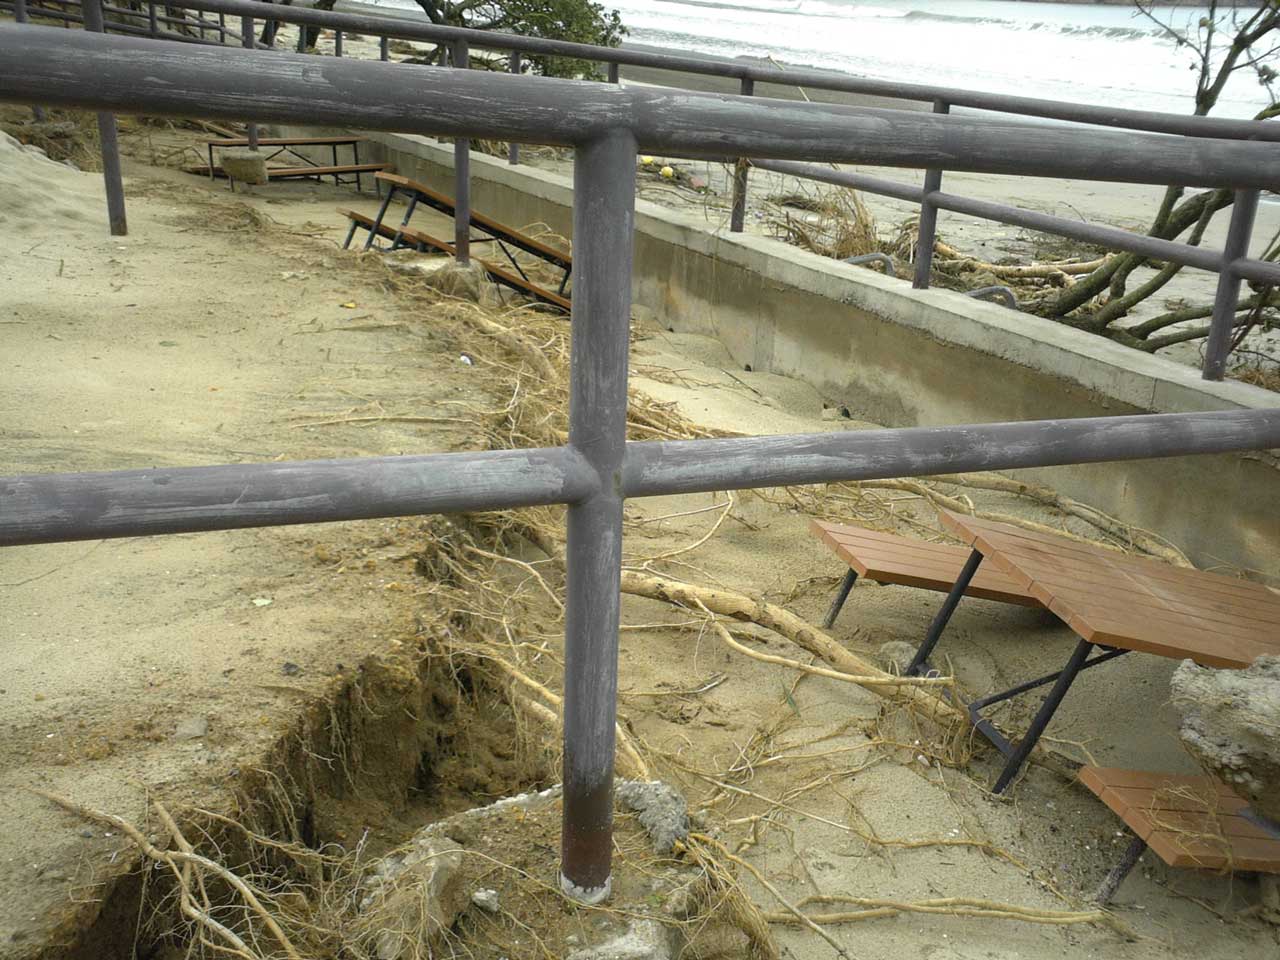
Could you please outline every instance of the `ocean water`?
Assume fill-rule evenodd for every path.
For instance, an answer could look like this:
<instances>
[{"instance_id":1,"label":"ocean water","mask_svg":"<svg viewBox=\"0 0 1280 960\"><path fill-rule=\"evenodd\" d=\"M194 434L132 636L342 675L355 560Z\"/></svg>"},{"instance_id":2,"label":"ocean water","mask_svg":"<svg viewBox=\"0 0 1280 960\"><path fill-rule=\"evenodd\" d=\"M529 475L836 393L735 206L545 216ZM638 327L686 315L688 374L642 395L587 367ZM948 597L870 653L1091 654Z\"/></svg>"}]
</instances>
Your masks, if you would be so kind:
<instances>
[{"instance_id":1,"label":"ocean water","mask_svg":"<svg viewBox=\"0 0 1280 960\"><path fill-rule=\"evenodd\" d=\"M1192 112L1195 80L1190 52L1181 50L1129 5L1016 2L1009 0L876 0L873 4L848 0L603 0L605 6L618 9L634 43L723 56L773 57L788 64L829 68L869 77L1089 103L1184 113ZM1228 87L1213 115L1248 118L1269 101L1255 79L1242 70ZM1192 28L1207 11L1204 7L1159 8L1159 16ZM413 0L371 0L377 5L419 11Z\"/></svg>"}]
</instances>

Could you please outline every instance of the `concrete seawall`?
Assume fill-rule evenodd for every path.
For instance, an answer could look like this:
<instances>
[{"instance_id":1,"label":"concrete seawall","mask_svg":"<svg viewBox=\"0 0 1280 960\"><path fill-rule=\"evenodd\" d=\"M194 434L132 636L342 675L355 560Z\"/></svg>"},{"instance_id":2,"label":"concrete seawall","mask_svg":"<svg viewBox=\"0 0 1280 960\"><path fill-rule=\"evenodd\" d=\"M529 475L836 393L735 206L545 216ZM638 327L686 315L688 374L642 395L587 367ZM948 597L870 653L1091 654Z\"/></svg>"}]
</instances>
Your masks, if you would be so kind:
<instances>
[{"instance_id":1,"label":"concrete seawall","mask_svg":"<svg viewBox=\"0 0 1280 960\"><path fill-rule=\"evenodd\" d=\"M666 328L716 335L739 365L802 379L854 416L897 427L1015 420L1280 406L1278 395L1237 382L1206 383L1195 370L1044 320L943 290L913 291L908 282L846 265L764 238L718 231L686 214L643 201L637 203L634 299ZM1245 567L1280 582L1280 462L1274 452L1051 468L1017 472L1029 482L1045 484L1171 540L1203 567ZM568 236L571 230L572 185L562 176L472 153L472 207L516 226L539 221ZM371 133L370 158L393 163L397 172L452 194L452 146L419 136Z\"/></svg>"}]
</instances>

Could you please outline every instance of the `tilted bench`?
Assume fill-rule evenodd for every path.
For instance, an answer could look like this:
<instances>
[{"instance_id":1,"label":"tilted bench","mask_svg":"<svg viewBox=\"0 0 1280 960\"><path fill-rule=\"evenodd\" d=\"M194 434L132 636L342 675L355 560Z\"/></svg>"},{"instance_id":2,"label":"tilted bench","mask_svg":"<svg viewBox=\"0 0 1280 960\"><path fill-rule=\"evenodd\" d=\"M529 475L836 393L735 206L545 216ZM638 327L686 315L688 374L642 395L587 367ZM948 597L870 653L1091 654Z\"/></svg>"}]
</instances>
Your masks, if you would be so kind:
<instances>
[{"instance_id":1,"label":"tilted bench","mask_svg":"<svg viewBox=\"0 0 1280 960\"><path fill-rule=\"evenodd\" d=\"M456 257L456 251L453 245L418 230L404 226L393 227L367 215L354 210L339 208L339 213L348 218L350 224L343 249L349 248L357 229L367 229L371 237L375 235L392 240L391 250L402 246L411 246L422 252L433 250ZM570 311L571 303L567 298L533 283L526 277L512 273L500 266L479 258L474 258L493 281L528 296L556 307L566 312Z\"/></svg>"},{"instance_id":2,"label":"tilted bench","mask_svg":"<svg viewBox=\"0 0 1280 960\"><path fill-rule=\"evenodd\" d=\"M1120 861L1104 880L1094 899L1107 904L1147 848L1171 867L1280 873L1280 825L1271 824L1250 811L1247 803L1224 784L1210 777L1178 775L1085 765L1078 773L1080 782L1108 806L1135 835Z\"/></svg>"}]
</instances>

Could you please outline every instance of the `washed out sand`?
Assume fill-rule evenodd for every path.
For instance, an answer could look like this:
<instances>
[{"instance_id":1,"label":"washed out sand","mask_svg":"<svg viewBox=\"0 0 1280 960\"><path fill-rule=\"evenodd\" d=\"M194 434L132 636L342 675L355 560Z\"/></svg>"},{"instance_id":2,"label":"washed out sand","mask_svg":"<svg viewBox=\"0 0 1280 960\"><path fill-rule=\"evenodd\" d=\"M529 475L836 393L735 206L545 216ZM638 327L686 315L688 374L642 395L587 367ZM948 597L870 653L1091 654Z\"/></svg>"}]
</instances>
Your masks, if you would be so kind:
<instances>
[{"instance_id":1,"label":"washed out sand","mask_svg":"<svg viewBox=\"0 0 1280 960\"><path fill-rule=\"evenodd\" d=\"M490 543L530 566L500 562L488 582L451 581L444 567L468 522L454 518L366 522L16 548L0 552L0 629L6 637L1 702L0 957L128 955L138 917L136 849L116 831L69 814L30 790L34 787L125 818L162 837L148 800L290 823L297 843L384 852L436 817L554 781L555 737L464 697L419 663L427 641L455 623L448 611L509 598L502 650L556 691L561 633L558 572L526 544ZM130 236L107 237L100 180L8 148L0 209L19 209L14 193L40 178L50 206L0 229L5 351L3 454L8 474L457 450L478 445L474 425L513 400L501 350L338 246L345 227L333 207L377 203L322 184L274 184L243 193L139 161L156 143L126 132ZM865 689L748 658L726 646L695 612L627 595L620 667L622 724L662 778L681 788L702 824L793 903L815 895L907 901L963 896L1051 912L1078 909L1127 843L1115 818L1064 774L1070 759L1192 773L1167 697L1172 663L1134 655L1083 677L1049 729L1058 762L1032 767L1007 799L986 792L996 765L989 749L956 766L905 716ZM903 915L828 927L853 956L1046 957L1069 953L1142 958L1266 955L1275 931L1237 912L1257 896L1250 880L1170 872L1146 860L1121 890L1113 912L1139 939L1130 943L1106 925L1051 925L945 915ZM843 568L808 532L802 491L630 501L625 551L630 568L762 598L819 623ZM737 371L718 342L659 330L639 319L632 354L632 385L650 404L703 430L755 433L876 428L828 414L812 388L774 375ZM980 695L1059 666L1075 641L1050 615L981 601L964 602L939 650L965 690ZM874 661L884 643L918 641L939 603L938 594L866 584L856 588L831 635L855 654ZM851 520L936 539L932 507L904 491L868 491L865 499L833 504ZM1096 530L1015 498L968 489L975 504L1096 537ZM779 923L773 933L786 956L829 957L833 949L811 931ZM795 646L752 625L734 625L738 641L767 654L804 660ZM479 937L459 943L460 956L542 956L531 942L508 954ZM554 831L527 866L555 882ZM783 910L745 869L742 887L767 914ZM307 808L267 813L249 800L309 796ZM1025 703L1003 718L1015 730L1028 717Z\"/></svg>"}]
</instances>

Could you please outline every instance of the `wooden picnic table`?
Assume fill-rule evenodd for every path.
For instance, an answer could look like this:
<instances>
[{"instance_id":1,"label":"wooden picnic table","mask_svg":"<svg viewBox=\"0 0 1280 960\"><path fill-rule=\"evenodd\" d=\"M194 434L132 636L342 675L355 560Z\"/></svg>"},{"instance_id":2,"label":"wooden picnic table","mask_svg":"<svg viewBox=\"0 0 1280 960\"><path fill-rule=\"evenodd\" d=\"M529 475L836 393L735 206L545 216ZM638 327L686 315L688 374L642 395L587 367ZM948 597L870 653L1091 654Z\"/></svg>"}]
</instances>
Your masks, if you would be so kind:
<instances>
[{"instance_id":1,"label":"wooden picnic table","mask_svg":"<svg viewBox=\"0 0 1280 960\"><path fill-rule=\"evenodd\" d=\"M943 510L940 519L972 552L907 672L922 672L950 616L985 562L1067 624L1081 638L1063 670L967 704L973 723L1008 759L993 789L1001 793L1016 775L1080 671L1135 650L1217 668L1247 668L1259 655L1280 655L1280 595L1261 584L1198 570L1178 567L1073 540ZM1026 734L1013 745L980 712L986 707L1050 683L1054 684Z\"/></svg>"}]
</instances>

